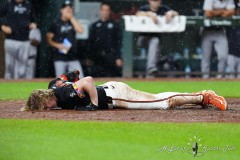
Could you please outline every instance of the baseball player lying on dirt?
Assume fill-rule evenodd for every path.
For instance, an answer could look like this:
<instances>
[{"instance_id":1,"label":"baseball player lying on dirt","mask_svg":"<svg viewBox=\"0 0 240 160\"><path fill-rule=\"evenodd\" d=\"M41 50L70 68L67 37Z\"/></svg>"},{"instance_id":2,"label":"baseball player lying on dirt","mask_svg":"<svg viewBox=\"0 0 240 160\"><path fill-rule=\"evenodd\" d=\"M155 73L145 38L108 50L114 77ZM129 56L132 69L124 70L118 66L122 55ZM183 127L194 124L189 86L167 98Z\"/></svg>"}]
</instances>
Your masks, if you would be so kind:
<instances>
[{"instance_id":1,"label":"baseball player lying on dirt","mask_svg":"<svg viewBox=\"0 0 240 160\"><path fill-rule=\"evenodd\" d=\"M82 79L78 80L79 71L74 71L69 73L65 74L54 80L49 83L49 89L41 90L34 90L30 95L27 102L26 106L22 108L22 111L36 111L47 110L59 107L63 109L79 110L84 111L93 111L97 109L164 109L168 109L173 108L177 106L190 105L202 105L203 107L210 106L214 107L221 110L227 110L227 103L224 97L216 95L215 91L204 91L193 93L186 93L168 92L156 94L152 94L136 90L121 82L108 82L99 86L95 86L94 81L92 77L86 77Z\"/></svg>"}]
</instances>

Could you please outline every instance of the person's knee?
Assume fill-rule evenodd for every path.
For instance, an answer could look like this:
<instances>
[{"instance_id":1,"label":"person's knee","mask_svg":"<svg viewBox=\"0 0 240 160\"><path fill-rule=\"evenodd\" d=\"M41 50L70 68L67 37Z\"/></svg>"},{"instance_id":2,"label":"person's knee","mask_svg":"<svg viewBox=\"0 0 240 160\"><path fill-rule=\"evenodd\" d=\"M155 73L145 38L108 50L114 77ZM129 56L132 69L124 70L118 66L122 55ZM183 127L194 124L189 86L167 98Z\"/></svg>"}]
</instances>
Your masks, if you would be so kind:
<instances>
[{"instance_id":1,"label":"person's knee","mask_svg":"<svg viewBox=\"0 0 240 160\"><path fill-rule=\"evenodd\" d=\"M218 56L218 61L227 61L228 57L228 55L226 54L221 54L219 55Z\"/></svg>"},{"instance_id":2,"label":"person's knee","mask_svg":"<svg viewBox=\"0 0 240 160\"><path fill-rule=\"evenodd\" d=\"M137 42L137 46L140 47L144 47L144 39L142 37L138 37Z\"/></svg>"}]
</instances>

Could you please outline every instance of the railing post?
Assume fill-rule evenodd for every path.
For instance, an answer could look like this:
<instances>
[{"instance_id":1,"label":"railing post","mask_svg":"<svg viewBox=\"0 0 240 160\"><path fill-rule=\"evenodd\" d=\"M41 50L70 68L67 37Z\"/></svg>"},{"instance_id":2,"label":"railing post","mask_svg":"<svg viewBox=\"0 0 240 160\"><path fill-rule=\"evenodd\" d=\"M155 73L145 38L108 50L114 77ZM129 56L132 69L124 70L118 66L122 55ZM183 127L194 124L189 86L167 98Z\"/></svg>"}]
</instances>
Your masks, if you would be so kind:
<instances>
[{"instance_id":1,"label":"railing post","mask_svg":"<svg viewBox=\"0 0 240 160\"><path fill-rule=\"evenodd\" d=\"M133 43L133 34L132 32L128 32L123 29L123 41L122 45L123 43L122 52L122 57L124 61L123 70L123 77L128 77L128 78L133 76L133 54L134 50Z\"/></svg>"}]
</instances>

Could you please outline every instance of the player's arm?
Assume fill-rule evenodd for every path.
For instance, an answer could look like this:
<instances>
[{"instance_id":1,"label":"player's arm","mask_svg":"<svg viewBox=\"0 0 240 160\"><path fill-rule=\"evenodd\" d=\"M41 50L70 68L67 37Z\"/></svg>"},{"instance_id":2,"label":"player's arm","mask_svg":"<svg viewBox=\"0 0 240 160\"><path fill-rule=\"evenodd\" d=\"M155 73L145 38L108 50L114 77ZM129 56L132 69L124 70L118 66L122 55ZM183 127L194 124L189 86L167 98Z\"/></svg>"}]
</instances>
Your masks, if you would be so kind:
<instances>
[{"instance_id":1,"label":"player's arm","mask_svg":"<svg viewBox=\"0 0 240 160\"><path fill-rule=\"evenodd\" d=\"M136 14L136 16L149 16L147 17L157 16L157 14L151 11L138 11Z\"/></svg>"},{"instance_id":2,"label":"player's arm","mask_svg":"<svg viewBox=\"0 0 240 160\"><path fill-rule=\"evenodd\" d=\"M230 17L234 15L235 13L235 9L225 9L227 10L223 10L221 16L224 17Z\"/></svg>"},{"instance_id":3,"label":"player's arm","mask_svg":"<svg viewBox=\"0 0 240 160\"><path fill-rule=\"evenodd\" d=\"M77 87L77 90L81 93L87 92L89 94L92 105L93 103L96 106L98 106L98 98L97 91L95 86L94 81L92 77L87 77L83 78L80 80L74 83Z\"/></svg>"},{"instance_id":4,"label":"player's arm","mask_svg":"<svg viewBox=\"0 0 240 160\"><path fill-rule=\"evenodd\" d=\"M169 10L169 11L165 13L165 17L166 16L174 17L179 15L179 13L178 12L173 10Z\"/></svg>"},{"instance_id":5,"label":"player's arm","mask_svg":"<svg viewBox=\"0 0 240 160\"><path fill-rule=\"evenodd\" d=\"M12 33L12 30L10 26L5 25L1 25L1 30L2 30L4 34L9 35L13 34Z\"/></svg>"},{"instance_id":6,"label":"player's arm","mask_svg":"<svg viewBox=\"0 0 240 160\"><path fill-rule=\"evenodd\" d=\"M205 10L204 12L205 16L210 17L220 16L225 17L229 17L234 15L235 14L235 10L233 9L222 9L218 10Z\"/></svg>"},{"instance_id":7,"label":"player's arm","mask_svg":"<svg viewBox=\"0 0 240 160\"><path fill-rule=\"evenodd\" d=\"M165 15L164 15L168 22L172 20L173 17L174 19L174 17L179 15L178 12L177 12L173 10L170 10L166 12Z\"/></svg>"},{"instance_id":8,"label":"player's arm","mask_svg":"<svg viewBox=\"0 0 240 160\"><path fill-rule=\"evenodd\" d=\"M203 7L204 13L204 15L210 18L213 17L218 16L225 17L229 17L234 15L235 11L235 5L233 0L229 1L225 9L215 9L213 8L214 2L211 0L205 0L204 3Z\"/></svg>"},{"instance_id":9,"label":"player's arm","mask_svg":"<svg viewBox=\"0 0 240 160\"><path fill-rule=\"evenodd\" d=\"M115 50L116 48L116 54L115 52L116 56L115 54L116 57L115 64L117 67L121 67L123 66L123 62L121 58L121 52L122 40L120 27L118 23L115 24L115 29L114 34L115 34L114 38L115 40L116 46Z\"/></svg>"},{"instance_id":10,"label":"player's arm","mask_svg":"<svg viewBox=\"0 0 240 160\"><path fill-rule=\"evenodd\" d=\"M70 82L77 82L79 79L80 72L78 70L74 70L66 73L63 73L59 78L62 80Z\"/></svg>"},{"instance_id":11,"label":"player's arm","mask_svg":"<svg viewBox=\"0 0 240 160\"><path fill-rule=\"evenodd\" d=\"M79 23L75 17L72 17L70 20L73 26L75 31L79 33L82 33L84 31L83 26Z\"/></svg>"},{"instance_id":12,"label":"player's arm","mask_svg":"<svg viewBox=\"0 0 240 160\"><path fill-rule=\"evenodd\" d=\"M3 32L3 33L8 35L12 34L12 28L10 26L6 25L1 22L0 23L1 29ZM8 10L8 3L4 3L6 4L0 6L0 21L1 19L1 18L5 16L7 14Z\"/></svg>"},{"instance_id":13,"label":"player's arm","mask_svg":"<svg viewBox=\"0 0 240 160\"><path fill-rule=\"evenodd\" d=\"M145 16L150 17L153 21L154 23L158 23L158 18L156 13L149 11L138 11L136 14L136 16Z\"/></svg>"},{"instance_id":14,"label":"player's arm","mask_svg":"<svg viewBox=\"0 0 240 160\"><path fill-rule=\"evenodd\" d=\"M55 48L59 50L64 49L64 47L62 43L58 43L53 40L54 36L54 34L50 32L48 32L47 35L47 42L50 46Z\"/></svg>"},{"instance_id":15,"label":"player's arm","mask_svg":"<svg viewBox=\"0 0 240 160\"><path fill-rule=\"evenodd\" d=\"M37 28L36 17L35 11L32 5L31 4L31 8L30 21L29 28L32 29L36 29Z\"/></svg>"}]
</instances>

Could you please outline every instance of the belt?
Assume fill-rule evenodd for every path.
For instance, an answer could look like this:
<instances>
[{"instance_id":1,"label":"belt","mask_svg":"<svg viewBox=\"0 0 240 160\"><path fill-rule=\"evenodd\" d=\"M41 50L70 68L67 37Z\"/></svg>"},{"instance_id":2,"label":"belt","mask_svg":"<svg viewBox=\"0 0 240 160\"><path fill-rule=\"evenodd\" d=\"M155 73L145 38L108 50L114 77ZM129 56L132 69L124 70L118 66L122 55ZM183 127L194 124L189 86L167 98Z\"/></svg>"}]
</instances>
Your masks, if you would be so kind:
<instances>
[{"instance_id":1,"label":"belt","mask_svg":"<svg viewBox=\"0 0 240 160\"><path fill-rule=\"evenodd\" d=\"M28 59L35 59L37 57L35 56L29 56Z\"/></svg>"},{"instance_id":2,"label":"belt","mask_svg":"<svg viewBox=\"0 0 240 160\"><path fill-rule=\"evenodd\" d=\"M112 109L116 106L113 104L113 98L109 96L107 96L107 99L108 109ZM109 89L109 87L104 85L102 86L101 87L105 90ZM116 87L112 86L110 86L114 89Z\"/></svg>"}]
</instances>

